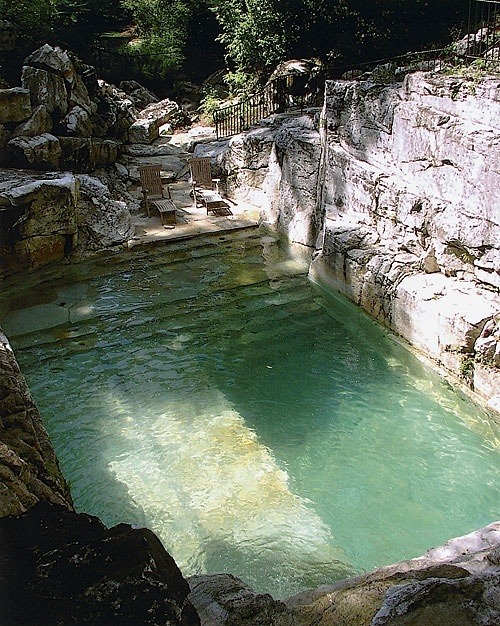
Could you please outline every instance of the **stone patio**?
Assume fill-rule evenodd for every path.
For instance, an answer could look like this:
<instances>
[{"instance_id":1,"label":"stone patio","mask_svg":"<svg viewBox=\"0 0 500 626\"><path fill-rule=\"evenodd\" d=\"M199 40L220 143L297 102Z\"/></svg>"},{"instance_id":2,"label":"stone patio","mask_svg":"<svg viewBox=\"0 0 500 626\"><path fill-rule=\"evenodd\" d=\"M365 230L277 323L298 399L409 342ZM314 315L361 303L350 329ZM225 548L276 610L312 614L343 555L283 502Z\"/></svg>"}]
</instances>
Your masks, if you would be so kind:
<instances>
[{"instance_id":1,"label":"stone patio","mask_svg":"<svg viewBox=\"0 0 500 626\"><path fill-rule=\"evenodd\" d=\"M248 228L256 228L259 223L259 207L247 203L237 202L227 197L225 199L233 215L227 216L208 215L205 207L196 207L190 193L188 157L192 156L193 142L213 140L213 128L196 128L186 133L179 133L169 136L160 136L149 145L132 144L127 148L130 159L128 166L130 177L138 183L129 191L138 198L142 198L137 167L142 164L159 164L162 168L162 176L170 189L173 201L178 208L176 225L163 225L158 212L153 209L149 218L144 209L132 216L136 234L129 242L129 248L149 243L195 237L201 235Z\"/></svg>"}]
</instances>

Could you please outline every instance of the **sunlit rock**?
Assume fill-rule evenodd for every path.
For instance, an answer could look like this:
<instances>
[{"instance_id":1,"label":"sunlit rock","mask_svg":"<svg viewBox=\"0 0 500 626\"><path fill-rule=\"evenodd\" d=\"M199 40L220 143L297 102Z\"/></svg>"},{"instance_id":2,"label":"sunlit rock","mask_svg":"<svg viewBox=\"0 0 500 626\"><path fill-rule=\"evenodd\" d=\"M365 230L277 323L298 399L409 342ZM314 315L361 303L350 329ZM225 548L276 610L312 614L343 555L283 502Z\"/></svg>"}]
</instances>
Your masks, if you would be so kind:
<instances>
[{"instance_id":1,"label":"sunlit rock","mask_svg":"<svg viewBox=\"0 0 500 626\"><path fill-rule=\"evenodd\" d=\"M134 235L134 228L131 222L130 212L125 203L113 199L107 186L95 178L82 175L78 177L80 185L77 222L78 228L78 241L73 252L78 255L85 254L124 243Z\"/></svg>"},{"instance_id":2,"label":"sunlit rock","mask_svg":"<svg viewBox=\"0 0 500 626\"><path fill-rule=\"evenodd\" d=\"M374 81L328 81L321 123L317 124L314 112L296 116L296 123L279 116L266 120L266 124L232 139L221 161L228 177L242 196L260 186L259 202L263 218L296 242L318 247L311 266L310 277L343 293L373 316L455 373L481 393L481 383L489 377L500 379L498 368L490 361L490 376L473 376L474 344L484 325L500 310L498 295L500 268L500 209L496 192L500 185L499 157L500 105L497 79L485 77L472 88L464 78L414 72L401 83L388 85ZM260 163L259 146L268 163ZM473 321L467 311L476 311L479 315Z\"/></svg>"},{"instance_id":3,"label":"sunlit rock","mask_svg":"<svg viewBox=\"0 0 500 626\"><path fill-rule=\"evenodd\" d=\"M167 122L173 114L178 113L179 107L175 102L166 99L159 102L152 103L138 113L136 121L131 125L128 131L128 138L130 143L150 143L159 136L159 128Z\"/></svg>"}]
</instances>

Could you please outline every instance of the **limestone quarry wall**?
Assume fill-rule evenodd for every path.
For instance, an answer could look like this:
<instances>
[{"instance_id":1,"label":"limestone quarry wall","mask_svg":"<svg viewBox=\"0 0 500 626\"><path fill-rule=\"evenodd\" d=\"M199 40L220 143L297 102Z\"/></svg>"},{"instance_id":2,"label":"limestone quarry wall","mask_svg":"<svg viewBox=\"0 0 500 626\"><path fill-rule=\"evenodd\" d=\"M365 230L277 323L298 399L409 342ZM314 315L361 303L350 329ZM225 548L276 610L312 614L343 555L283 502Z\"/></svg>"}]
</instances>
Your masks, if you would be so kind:
<instances>
[{"instance_id":1,"label":"limestone quarry wall","mask_svg":"<svg viewBox=\"0 0 500 626\"><path fill-rule=\"evenodd\" d=\"M212 153L226 177L229 192L262 206L262 217L292 240L315 249L309 276L347 296L379 321L460 378L491 408L500 411L500 198L500 93L498 77L473 81L455 76L416 73L408 75L402 84L389 85L368 81L338 81L326 83L324 110L271 119L259 127L232 139L227 148Z\"/></svg>"}]
</instances>

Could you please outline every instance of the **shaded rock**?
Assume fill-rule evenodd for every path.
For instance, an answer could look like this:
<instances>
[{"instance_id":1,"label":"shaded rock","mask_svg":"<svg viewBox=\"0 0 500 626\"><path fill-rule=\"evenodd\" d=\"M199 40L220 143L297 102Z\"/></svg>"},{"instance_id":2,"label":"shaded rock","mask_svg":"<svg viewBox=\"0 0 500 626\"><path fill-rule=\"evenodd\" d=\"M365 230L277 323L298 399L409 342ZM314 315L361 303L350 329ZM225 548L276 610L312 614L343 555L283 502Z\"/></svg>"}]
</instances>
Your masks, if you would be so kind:
<instances>
[{"instance_id":1,"label":"shaded rock","mask_svg":"<svg viewBox=\"0 0 500 626\"><path fill-rule=\"evenodd\" d=\"M9 152L7 148L8 141L9 141L12 135L4 126L0 124L0 166L5 165L10 158L11 158Z\"/></svg>"},{"instance_id":2,"label":"shaded rock","mask_svg":"<svg viewBox=\"0 0 500 626\"><path fill-rule=\"evenodd\" d=\"M60 163L60 167L82 173L92 172L97 166L114 164L118 157L119 153L119 145L116 141L109 139L74 137L60 137L59 141L61 148Z\"/></svg>"},{"instance_id":3,"label":"shaded rock","mask_svg":"<svg viewBox=\"0 0 500 626\"><path fill-rule=\"evenodd\" d=\"M292 626L292 614L283 602L274 600L269 594L258 594L251 589L241 580L229 574L219 574L217 575L195 576L189 578L189 583L191 590L189 597L197 612L204 626Z\"/></svg>"},{"instance_id":4,"label":"shaded rock","mask_svg":"<svg viewBox=\"0 0 500 626\"><path fill-rule=\"evenodd\" d=\"M61 155L62 151L59 139L55 136L49 133L42 133L44 134L32 137L21 136L12 138L6 146L12 155L13 164L20 169L29 168L42 170L59 169Z\"/></svg>"},{"instance_id":5,"label":"shaded rock","mask_svg":"<svg viewBox=\"0 0 500 626\"><path fill-rule=\"evenodd\" d=\"M78 105L72 107L66 115L61 121L61 126L63 126L65 130L65 134L72 136L84 137L88 137L92 136L93 130L91 117L87 110Z\"/></svg>"},{"instance_id":6,"label":"shaded rock","mask_svg":"<svg viewBox=\"0 0 500 626\"><path fill-rule=\"evenodd\" d=\"M38 626L53 624L87 624L107 626L138 626L147 625L196 626L200 624L196 611L188 600L189 587L175 563L154 534L146 529L134 529L125 523L108 529L95 517L75 513L59 506L41 502L19 517L10 517L0 520L0 550L1 622L12 626Z\"/></svg>"},{"instance_id":7,"label":"shaded rock","mask_svg":"<svg viewBox=\"0 0 500 626\"><path fill-rule=\"evenodd\" d=\"M41 135L45 133L50 133L53 129L53 124L52 119L44 105L39 105L34 108L31 117L16 127L13 134L16 137L20 136L33 137Z\"/></svg>"},{"instance_id":8,"label":"shaded rock","mask_svg":"<svg viewBox=\"0 0 500 626\"><path fill-rule=\"evenodd\" d=\"M28 119L31 115L32 111L30 95L29 89L17 87L8 89L0 89L0 124L12 122L20 122Z\"/></svg>"},{"instance_id":9,"label":"shaded rock","mask_svg":"<svg viewBox=\"0 0 500 626\"><path fill-rule=\"evenodd\" d=\"M138 110L142 110L149 105L159 101L158 97L149 90L134 80L128 81L120 81L119 88L129 96Z\"/></svg>"},{"instance_id":10,"label":"shaded rock","mask_svg":"<svg viewBox=\"0 0 500 626\"><path fill-rule=\"evenodd\" d=\"M307 116L303 116L284 123L275 136L275 154L280 167L281 174L275 202L270 206L280 230L285 233L291 241L309 246L314 246L322 223L321 213L317 211L317 199L319 167L321 151L320 135L311 118Z\"/></svg>"},{"instance_id":11,"label":"shaded rock","mask_svg":"<svg viewBox=\"0 0 500 626\"><path fill-rule=\"evenodd\" d=\"M39 500L48 500L70 508L72 504L68 486L61 473L55 453L44 427L39 413L7 339L0 330L0 516L21 514ZM0 576L7 571L0 566ZM0 594L3 603L5 597Z\"/></svg>"},{"instance_id":12,"label":"shaded rock","mask_svg":"<svg viewBox=\"0 0 500 626\"><path fill-rule=\"evenodd\" d=\"M50 114L54 114L58 118L66 114L69 106L66 85L63 76L40 68L28 66L24 66L22 72L22 84L24 88L29 90L33 106L43 105Z\"/></svg>"},{"instance_id":13,"label":"shaded rock","mask_svg":"<svg viewBox=\"0 0 500 626\"><path fill-rule=\"evenodd\" d=\"M133 124L137 117L137 111L133 101L124 93L102 80L98 80L98 90L95 97L97 108L92 114L93 130L93 135L99 137L110 136L122 140L128 140L128 128Z\"/></svg>"}]
</instances>

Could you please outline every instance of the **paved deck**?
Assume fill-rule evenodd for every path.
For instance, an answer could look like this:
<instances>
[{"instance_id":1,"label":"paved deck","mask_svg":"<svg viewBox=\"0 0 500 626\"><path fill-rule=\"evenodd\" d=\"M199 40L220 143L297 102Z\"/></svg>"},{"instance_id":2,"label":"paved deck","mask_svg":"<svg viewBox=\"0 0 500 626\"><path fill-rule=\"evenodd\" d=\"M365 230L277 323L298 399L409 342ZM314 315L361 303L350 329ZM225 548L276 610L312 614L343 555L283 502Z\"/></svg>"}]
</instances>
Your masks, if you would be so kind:
<instances>
[{"instance_id":1,"label":"paved deck","mask_svg":"<svg viewBox=\"0 0 500 626\"><path fill-rule=\"evenodd\" d=\"M143 209L138 214L134 214L132 218L135 228L135 235L129 242L129 248L149 243L189 238L208 234L226 232L238 229L257 227L259 223L259 208L248 203L236 202L229 198L225 198L233 216L220 216L208 215L204 207L195 208L194 201L190 196L191 186L186 176L175 182L168 184L174 203L178 207L177 216L177 224L173 225L162 224L159 213L153 209L149 218ZM182 160L186 160L186 171L188 155L185 151L186 136L179 135L171 138L161 138L153 142L155 146L169 145L173 151L178 150L177 156ZM165 157L160 154L155 157L149 153L142 158L137 156L131 164L136 166L142 162L163 164ZM141 196L141 188L139 184L129 191L140 200Z\"/></svg>"}]
</instances>

